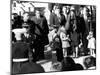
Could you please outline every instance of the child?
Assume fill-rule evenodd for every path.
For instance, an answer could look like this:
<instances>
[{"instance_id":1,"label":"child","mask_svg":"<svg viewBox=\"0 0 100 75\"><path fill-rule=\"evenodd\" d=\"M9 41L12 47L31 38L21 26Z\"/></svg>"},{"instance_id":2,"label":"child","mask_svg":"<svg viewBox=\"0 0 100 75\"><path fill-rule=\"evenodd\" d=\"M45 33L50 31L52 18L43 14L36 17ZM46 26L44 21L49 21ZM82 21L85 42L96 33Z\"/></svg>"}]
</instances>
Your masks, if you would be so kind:
<instances>
[{"instance_id":1,"label":"child","mask_svg":"<svg viewBox=\"0 0 100 75\"><path fill-rule=\"evenodd\" d=\"M73 28L73 31L71 33L71 43L73 51L73 57L78 57L79 46L80 48L82 44L80 33L77 32L77 28Z\"/></svg>"},{"instance_id":2,"label":"child","mask_svg":"<svg viewBox=\"0 0 100 75\"><path fill-rule=\"evenodd\" d=\"M95 54L95 46L96 42L94 36L93 38L93 33L94 32L90 31L88 36L87 37L88 43L88 47L90 51L90 54L91 56Z\"/></svg>"},{"instance_id":3,"label":"child","mask_svg":"<svg viewBox=\"0 0 100 75\"><path fill-rule=\"evenodd\" d=\"M57 61L61 62L63 58L62 45L60 37L58 33L58 31L57 29L54 35L53 33L53 37L52 35L53 38L52 42L50 44L53 51L56 51Z\"/></svg>"},{"instance_id":4,"label":"child","mask_svg":"<svg viewBox=\"0 0 100 75\"><path fill-rule=\"evenodd\" d=\"M60 37L62 42L63 54L64 57L67 57L67 51L70 46L69 42L70 40L69 35L66 35L66 31L63 25L61 28Z\"/></svg>"}]
</instances>

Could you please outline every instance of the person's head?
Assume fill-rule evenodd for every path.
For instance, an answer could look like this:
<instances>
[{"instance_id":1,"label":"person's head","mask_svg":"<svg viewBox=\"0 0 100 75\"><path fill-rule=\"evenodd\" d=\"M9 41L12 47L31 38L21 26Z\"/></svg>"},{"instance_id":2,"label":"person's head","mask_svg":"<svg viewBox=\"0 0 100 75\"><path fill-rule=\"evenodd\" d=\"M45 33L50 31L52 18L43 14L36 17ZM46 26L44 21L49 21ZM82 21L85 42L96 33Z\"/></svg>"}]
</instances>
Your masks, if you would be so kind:
<instances>
[{"instance_id":1,"label":"person's head","mask_svg":"<svg viewBox=\"0 0 100 75\"><path fill-rule=\"evenodd\" d=\"M63 13L67 13L67 9L64 5L62 9Z\"/></svg>"},{"instance_id":2,"label":"person's head","mask_svg":"<svg viewBox=\"0 0 100 75\"><path fill-rule=\"evenodd\" d=\"M86 5L83 9L83 15L88 17L89 15L89 11L90 11L88 7L87 9Z\"/></svg>"},{"instance_id":3,"label":"person's head","mask_svg":"<svg viewBox=\"0 0 100 75\"><path fill-rule=\"evenodd\" d=\"M41 15L39 10L36 10L35 13L36 17L40 17L40 15Z\"/></svg>"},{"instance_id":4,"label":"person's head","mask_svg":"<svg viewBox=\"0 0 100 75\"><path fill-rule=\"evenodd\" d=\"M16 13L12 13L12 19L17 19L15 18L19 15Z\"/></svg>"},{"instance_id":5,"label":"person's head","mask_svg":"<svg viewBox=\"0 0 100 75\"><path fill-rule=\"evenodd\" d=\"M91 56L86 58L85 58L83 62L83 63L86 68L87 69L91 67L96 66L96 58L95 58Z\"/></svg>"},{"instance_id":6,"label":"person's head","mask_svg":"<svg viewBox=\"0 0 100 75\"><path fill-rule=\"evenodd\" d=\"M24 23L23 22L22 27L24 30L25 28L27 33L30 29L30 26L26 23Z\"/></svg>"},{"instance_id":7,"label":"person's head","mask_svg":"<svg viewBox=\"0 0 100 75\"><path fill-rule=\"evenodd\" d=\"M23 20L26 21L29 19L29 15L26 11L24 14L23 12Z\"/></svg>"},{"instance_id":8,"label":"person's head","mask_svg":"<svg viewBox=\"0 0 100 75\"><path fill-rule=\"evenodd\" d=\"M71 19L73 19L75 17L75 13L72 9L70 12Z\"/></svg>"},{"instance_id":9,"label":"person's head","mask_svg":"<svg viewBox=\"0 0 100 75\"><path fill-rule=\"evenodd\" d=\"M66 31L65 26L61 26L60 31L61 32L65 33L66 35Z\"/></svg>"},{"instance_id":10,"label":"person's head","mask_svg":"<svg viewBox=\"0 0 100 75\"><path fill-rule=\"evenodd\" d=\"M81 17L83 17L82 10L82 8L80 8L78 12L78 16Z\"/></svg>"},{"instance_id":11,"label":"person's head","mask_svg":"<svg viewBox=\"0 0 100 75\"><path fill-rule=\"evenodd\" d=\"M66 12L69 13L70 11L70 6L67 6L66 8Z\"/></svg>"},{"instance_id":12,"label":"person's head","mask_svg":"<svg viewBox=\"0 0 100 75\"><path fill-rule=\"evenodd\" d=\"M56 42L60 42L60 38L56 35L55 40Z\"/></svg>"},{"instance_id":13,"label":"person's head","mask_svg":"<svg viewBox=\"0 0 100 75\"><path fill-rule=\"evenodd\" d=\"M90 31L89 34L90 37L93 37L93 31Z\"/></svg>"},{"instance_id":14,"label":"person's head","mask_svg":"<svg viewBox=\"0 0 100 75\"><path fill-rule=\"evenodd\" d=\"M60 14L60 7L58 6L56 6L55 10L55 14Z\"/></svg>"},{"instance_id":15,"label":"person's head","mask_svg":"<svg viewBox=\"0 0 100 75\"><path fill-rule=\"evenodd\" d=\"M53 62L51 69L54 71L61 71L62 65L60 62L55 62L54 64Z\"/></svg>"},{"instance_id":16,"label":"person's head","mask_svg":"<svg viewBox=\"0 0 100 75\"><path fill-rule=\"evenodd\" d=\"M54 4L52 12L56 13L55 12L55 10L57 6L55 5Z\"/></svg>"}]
</instances>

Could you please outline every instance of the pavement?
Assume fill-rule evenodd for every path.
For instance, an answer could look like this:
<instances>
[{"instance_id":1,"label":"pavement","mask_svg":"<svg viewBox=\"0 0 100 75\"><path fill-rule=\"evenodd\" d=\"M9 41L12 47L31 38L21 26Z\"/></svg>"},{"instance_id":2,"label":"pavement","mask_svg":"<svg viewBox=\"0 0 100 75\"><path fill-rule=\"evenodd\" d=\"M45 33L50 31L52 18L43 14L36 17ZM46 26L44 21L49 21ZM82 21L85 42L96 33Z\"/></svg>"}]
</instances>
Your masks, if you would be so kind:
<instances>
[{"instance_id":1,"label":"pavement","mask_svg":"<svg viewBox=\"0 0 100 75\"><path fill-rule=\"evenodd\" d=\"M56 52L54 51L47 51L49 52L45 52L45 55L46 59L39 61L36 62L39 64L44 68L45 72L50 72L55 71L51 69L52 65L52 60L54 62L55 61L56 62L57 61ZM89 55L87 56L83 56L76 58L74 58L72 57L76 64L77 63L78 63L82 65L84 69L86 69L83 63L83 60L87 57L89 57Z\"/></svg>"}]
</instances>

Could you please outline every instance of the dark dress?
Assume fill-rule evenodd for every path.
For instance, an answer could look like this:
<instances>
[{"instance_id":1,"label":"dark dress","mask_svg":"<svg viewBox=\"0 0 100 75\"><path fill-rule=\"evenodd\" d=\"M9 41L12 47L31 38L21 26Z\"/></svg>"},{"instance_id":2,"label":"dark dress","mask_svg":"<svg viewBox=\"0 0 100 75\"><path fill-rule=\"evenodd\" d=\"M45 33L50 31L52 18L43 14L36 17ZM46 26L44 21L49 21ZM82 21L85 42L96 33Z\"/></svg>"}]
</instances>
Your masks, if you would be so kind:
<instances>
[{"instance_id":1,"label":"dark dress","mask_svg":"<svg viewBox=\"0 0 100 75\"><path fill-rule=\"evenodd\" d=\"M85 21L83 17L81 16L77 16L76 20L77 18L77 31L82 34L82 38L83 48L83 52L87 53L87 49L88 41L86 38L88 34L88 30L87 30Z\"/></svg>"},{"instance_id":2,"label":"dark dress","mask_svg":"<svg viewBox=\"0 0 100 75\"><path fill-rule=\"evenodd\" d=\"M80 41L80 34L75 31L71 33L71 45L76 47L77 46L79 45Z\"/></svg>"},{"instance_id":3,"label":"dark dress","mask_svg":"<svg viewBox=\"0 0 100 75\"><path fill-rule=\"evenodd\" d=\"M81 38L79 33L75 31L71 32L71 41L72 51L75 52L75 47L76 47L80 44L80 40Z\"/></svg>"}]
</instances>

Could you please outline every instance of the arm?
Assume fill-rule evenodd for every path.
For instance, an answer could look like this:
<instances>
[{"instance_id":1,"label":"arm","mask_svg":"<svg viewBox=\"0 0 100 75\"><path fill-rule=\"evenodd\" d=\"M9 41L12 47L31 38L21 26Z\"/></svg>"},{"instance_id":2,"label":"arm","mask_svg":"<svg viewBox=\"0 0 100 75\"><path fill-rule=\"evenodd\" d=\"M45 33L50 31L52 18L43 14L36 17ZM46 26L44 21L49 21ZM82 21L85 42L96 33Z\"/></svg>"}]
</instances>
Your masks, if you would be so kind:
<instances>
[{"instance_id":1,"label":"arm","mask_svg":"<svg viewBox=\"0 0 100 75\"><path fill-rule=\"evenodd\" d=\"M54 18L52 13L50 16L50 26L53 26L54 24Z\"/></svg>"},{"instance_id":2,"label":"arm","mask_svg":"<svg viewBox=\"0 0 100 75\"><path fill-rule=\"evenodd\" d=\"M79 37L80 41L79 47L80 49L83 44L82 41L82 35L83 34L79 33Z\"/></svg>"},{"instance_id":3,"label":"arm","mask_svg":"<svg viewBox=\"0 0 100 75\"><path fill-rule=\"evenodd\" d=\"M90 35L88 35L87 38L88 41L90 39Z\"/></svg>"},{"instance_id":4,"label":"arm","mask_svg":"<svg viewBox=\"0 0 100 75\"><path fill-rule=\"evenodd\" d=\"M49 33L49 29L48 24L46 18L44 18L44 23L43 21L44 29L44 33L47 34Z\"/></svg>"}]
</instances>

